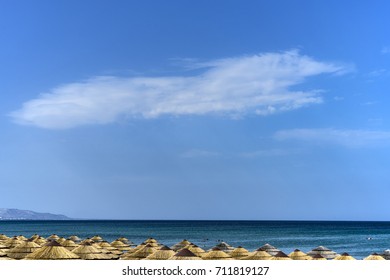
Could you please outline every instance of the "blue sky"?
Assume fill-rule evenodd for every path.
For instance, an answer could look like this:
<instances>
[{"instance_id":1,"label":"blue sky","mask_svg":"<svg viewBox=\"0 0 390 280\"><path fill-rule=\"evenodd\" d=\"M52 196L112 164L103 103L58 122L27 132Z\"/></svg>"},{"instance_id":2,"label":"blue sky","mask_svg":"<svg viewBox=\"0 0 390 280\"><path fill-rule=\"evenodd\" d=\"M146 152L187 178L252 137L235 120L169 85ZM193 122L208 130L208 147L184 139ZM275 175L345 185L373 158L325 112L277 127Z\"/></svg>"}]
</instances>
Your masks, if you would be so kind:
<instances>
[{"instance_id":1,"label":"blue sky","mask_svg":"<svg viewBox=\"0 0 390 280\"><path fill-rule=\"evenodd\" d=\"M384 1L170 1L0 1L0 163L1 207L66 214L71 217L115 219L273 219L326 220L389 220L388 199L390 192L390 128L389 117L390 38L388 34L390 4Z\"/></svg>"}]
</instances>

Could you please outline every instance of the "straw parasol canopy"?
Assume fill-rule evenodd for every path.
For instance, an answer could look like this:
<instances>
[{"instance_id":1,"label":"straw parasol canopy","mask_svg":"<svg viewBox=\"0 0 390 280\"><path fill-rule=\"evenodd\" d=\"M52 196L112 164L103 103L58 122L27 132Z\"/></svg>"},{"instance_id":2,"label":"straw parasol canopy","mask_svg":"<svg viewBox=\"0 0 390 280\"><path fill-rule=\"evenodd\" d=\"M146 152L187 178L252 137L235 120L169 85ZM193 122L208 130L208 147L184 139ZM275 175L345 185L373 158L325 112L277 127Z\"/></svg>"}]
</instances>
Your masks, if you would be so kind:
<instances>
[{"instance_id":1,"label":"straw parasol canopy","mask_svg":"<svg viewBox=\"0 0 390 280\"><path fill-rule=\"evenodd\" d=\"M120 238L116 239L124 243L125 244L129 245L130 246L136 245L135 244L127 239L128 238L122 237L118 237Z\"/></svg>"},{"instance_id":2,"label":"straw parasol canopy","mask_svg":"<svg viewBox=\"0 0 390 280\"><path fill-rule=\"evenodd\" d=\"M75 242L79 242L81 240L78 236L74 235L71 236L67 239L70 239Z\"/></svg>"},{"instance_id":3,"label":"straw parasol canopy","mask_svg":"<svg viewBox=\"0 0 390 280\"><path fill-rule=\"evenodd\" d=\"M327 259L323 257L323 256L319 254L316 254L311 256L312 259L310 260L327 260Z\"/></svg>"},{"instance_id":4,"label":"straw parasol canopy","mask_svg":"<svg viewBox=\"0 0 390 280\"><path fill-rule=\"evenodd\" d=\"M66 239L62 237L60 237L60 238L56 240L59 244L62 244Z\"/></svg>"},{"instance_id":5,"label":"straw parasol canopy","mask_svg":"<svg viewBox=\"0 0 390 280\"><path fill-rule=\"evenodd\" d=\"M364 260L385 260L385 258L384 258L378 254L376 253L374 253L370 255L363 259Z\"/></svg>"},{"instance_id":6,"label":"straw parasol canopy","mask_svg":"<svg viewBox=\"0 0 390 280\"><path fill-rule=\"evenodd\" d=\"M40 248L41 248L41 246L37 244L30 239L26 241L23 241L22 243L11 249L7 252L7 256L14 259L22 259L26 257L29 254L35 251Z\"/></svg>"},{"instance_id":7,"label":"straw parasol canopy","mask_svg":"<svg viewBox=\"0 0 390 280\"><path fill-rule=\"evenodd\" d=\"M149 238L145 240L144 243L149 244L150 243L154 243L158 244L157 240L153 238Z\"/></svg>"},{"instance_id":8,"label":"straw parasol canopy","mask_svg":"<svg viewBox=\"0 0 390 280\"><path fill-rule=\"evenodd\" d=\"M103 241L103 238L98 235L96 235L91 238L94 242L99 242Z\"/></svg>"},{"instance_id":9,"label":"straw parasol canopy","mask_svg":"<svg viewBox=\"0 0 390 280\"><path fill-rule=\"evenodd\" d=\"M357 260L351 256L347 253L344 253L342 254L341 255L334 258L334 260Z\"/></svg>"},{"instance_id":10,"label":"straw parasol canopy","mask_svg":"<svg viewBox=\"0 0 390 280\"><path fill-rule=\"evenodd\" d=\"M238 247L234 249L234 250L230 252L230 256L235 259L240 259L244 257L247 257L249 255L249 251L246 249L240 246L238 246Z\"/></svg>"},{"instance_id":11,"label":"straw parasol canopy","mask_svg":"<svg viewBox=\"0 0 390 280\"><path fill-rule=\"evenodd\" d=\"M207 260L232 260L231 256L226 253L219 248L217 247L213 247L212 250L206 253L202 256L202 259Z\"/></svg>"},{"instance_id":12,"label":"straw parasol canopy","mask_svg":"<svg viewBox=\"0 0 390 280\"><path fill-rule=\"evenodd\" d=\"M147 244L142 248L132 253L123 255L121 258L121 259L126 260L136 260L143 259L147 257L157 251L156 249L149 244Z\"/></svg>"},{"instance_id":13,"label":"straw parasol canopy","mask_svg":"<svg viewBox=\"0 0 390 280\"><path fill-rule=\"evenodd\" d=\"M288 255L291 259L296 260L311 260L312 258L312 257L306 254L300 250L298 249L296 249Z\"/></svg>"},{"instance_id":14,"label":"straw parasol canopy","mask_svg":"<svg viewBox=\"0 0 390 280\"><path fill-rule=\"evenodd\" d=\"M9 238L9 237L3 234L0 234L0 242L2 241L6 241L11 238Z\"/></svg>"},{"instance_id":15,"label":"straw parasol canopy","mask_svg":"<svg viewBox=\"0 0 390 280\"><path fill-rule=\"evenodd\" d=\"M383 252L381 255L385 260L390 260L390 249L388 249L384 251Z\"/></svg>"},{"instance_id":16,"label":"straw parasol canopy","mask_svg":"<svg viewBox=\"0 0 390 280\"><path fill-rule=\"evenodd\" d=\"M197 256L189 250L187 249L182 249L173 256L168 259L170 260L202 260L201 258Z\"/></svg>"},{"instance_id":17,"label":"straw parasol canopy","mask_svg":"<svg viewBox=\"0 0 390 280\"><path fill-rule=\"evenodd\" d=\"M49 241L44 238L40 236L37 238L36 238L33 240L36 244L41 245L42 245L48 242Z\"/></svg>"},{"instance_id":18,"label":"straw parasol canopy","mask_svg":"<svg viewBox=\"0 0 390 280\"><path fill-rule=\"evenodd\" d=\"M231 246L227 243L226 242L222 242L218 244L213 248L218 248L223 251L226 252L230 252L234 250L235 248Z\"/></svg>"},{"instance_id":19,"label":"straw parasol canopy","mask_svg":"<svg viewBox=\"0 0 390 280\"><path fill-rule=\"evenodd\" d=\"M170 247L165 246L161 247L161 248L150 255L146 257L146 259L151 260L166 260L173 256L176 252L169 248Z\"/></svg>"},{"instance_id":20,"label":"straw parasol canopy","mask_svg":"<svg viewBox=\"0 0 390 280\"><path fill-rule=\"evenodd\" d=\"M48 240L57 240L61 237L57 236L59 235L54 234L50 235L47 239Z\"/></svg>"},{"instance_id":21,"label":"straw parasol canopy","mask_svg":"<svg viewBox=\"0 0 390 280\"><path fill-rule=\"evenodd\" d=\"M90 243L86 243L83 245L81 245L71 251L80 257L81 259L88 260L107 260L112 258L102 253L102 251L97 248Z\"/></svg>"},{"instance_id":22,"label":"straw parasol canopy","mask_svg":"<svg viewBox=\"0 0 390 280\"><path fill-rule=\"evenodd\" d=\"M177 243L171 247L174 251L178 251L189 245L191 245L191 242L187 241L189 240L184 239L183 240Z\"/></svg>"},{"instance_id":23,"label":"straw parasol canopy","mask_svg":"<svg viewBox=\"0 0 390 280\"><path fill-rule=\"evenodd\" d=\"M23 241L27 240L29 238L24 237L26 236L20 235L16 237L18 240Z\"/></svg>"},{"instance_id":24,"label":"straw parasol canopy","mask_svg":"<svg viewBox=\"0 0 390 280\"><path fill-rule=\"evenodd\" d=\"M1 249L0 250L0 258L5 257L7 257L7 252L5 250Z\"/></svg>"},{"instance_id":25,"label":"straw parasol canopy","mask_svg":"<svg viewBox=\"0 0 390 280\"><path fill-rule=\"evenodd\" d=\"M32 253L27 255L24 259L35 260L39 259L50 260L58 260L75 259L79 259L80 257L74 253L68 250L62 246L57 242L53 240L43 245L43 246Z\"/></svg>"},{"instance_id":26,"label":"straw parasol canopy","mask_svg":"<svg viewBox=\"0 0 390 280\"><path fill-rule=\"evenodd\" d=\"M132 248L129 245L125 244L122 242L118 240L116 240L112 242L111 245L112 246L118 249L118 250L125 251L129 250Z\"/></svg>"},{"instance_id":27,"label":"straw parasol canopy","mask_svg":"<svg viewBox=\"0 0 390 280\"><path fill-rule=\"evenodd\" d=\"M278 252L278 253L271 258L271 260L293 260L290 257L283 252L281 251Z\"/></svg>"},{"instance_id":28,"label":"straw parasol canopy","mask_svg":"<svg viewBox=\"0 0 390 280\"><path fill-rule=\"evenodd\" d=\"M307 253L309 256L313 256L314 255L319 254L326 258L327 259L333 259L339 255L335 252L331 250L326 247L322 246L320 246L315 248L311 251Z\"/></svg>"},{"instance_id":29,"label":"straw parasol canopy","mask_svg":"<svg viewBox=\"0 0 390 280\"><path fill-rule=\"evenodd\" d=\"M71 251L77 247L80 246L74 242L74 241L70 239L67 239L61 243L61 245L70 251Z\"/></svg>"},{"instance_id":30,"label":"straw parasol canopy","mask_svg":"<svg viewBox=\"0 0 390 280\"><path fill-rule=\"evenodd\" d=\"M273 257L263 249L262 248L258 248L257 250L249 254L248 256L241 258L241 260L269 260Z\"/></svg>"},{"instance_id":31,"label":"straw parasol canopy","mask_svg":"<svg viewBox=\"0 0 390 280\"><path fill-rule=\"evenodd\" d=\"M192 245L188 245L184 248L190 250L192 252L196 255L200 257L204 255L206 253L205 250L204 250L198 246L196 245L194 245L190 244Z\"/></svg>"},{"instance_id":32,"label":"straw parasol canopy","mask_svg":"<svg viewBox=\"0 0 390 280\"><path fill-rule=\"evenodd\" d=\"M7 248L13 248L22 243L23 241L20 240L16 237L14 237L10 239L3 243Z\"/></svg>"},{"instance_id":33,"label":"straw parasol canopy","mask_svg":"<svg viewBox=\"0 0 390 280\"><path fill-rule=\"evenodd\" d=\"M111 244L106 241L103 241L97 244L93 244L96 246L100 246L99 247L110 252L111 253L116 254L114 255L119 255L123 254L123 251L119 250L111 245Z\"/></svg>"},{"instance_id":34,"label":"straw parasol canopy","mask_svg":"<svg viewBox=\"0 0 390 280\"><path fill-rule=\"evenodd\" d=\"M271 255L274 256L279 252L281 251L277 248L267 243L265 244L258 249L261 249L265 251Z\"/></svg>"}]
</instances>

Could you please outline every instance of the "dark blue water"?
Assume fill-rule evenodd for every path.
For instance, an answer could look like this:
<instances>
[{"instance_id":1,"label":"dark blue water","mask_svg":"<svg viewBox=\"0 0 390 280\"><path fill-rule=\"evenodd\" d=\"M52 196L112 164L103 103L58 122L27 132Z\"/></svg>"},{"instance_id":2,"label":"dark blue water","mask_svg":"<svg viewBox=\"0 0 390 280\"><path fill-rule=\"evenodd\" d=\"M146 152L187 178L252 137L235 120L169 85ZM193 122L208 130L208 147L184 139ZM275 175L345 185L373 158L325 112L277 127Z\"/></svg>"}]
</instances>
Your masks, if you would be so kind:
<instances>
[{"instance_id":1,"label":"dark blue water","mask_svg":"<svg viewBox=\"0 0 390 280\"><path fill-rule=\"evenodd\" d=\"M84 239L98 234L108 241L112 241L117 238L123 236L137 244L152 236L165 245L170 246L184 239L188 240L206 249L210 248L222 240L235 247L240 245L250 250L256 249L268 242L288 254L296 248L306 252L320 245L325 246L339 253L347 252L356 258L361 259L374 252L380 252L390 248L390 222L336 222L314 221L111 221L78 221L0 221L0 232L9 236L22 235L28 237L36 233L45 237L54 234L65 237L76 235ZM368 237L373 238L368 241Z\"/></svg>"}]
</instances>

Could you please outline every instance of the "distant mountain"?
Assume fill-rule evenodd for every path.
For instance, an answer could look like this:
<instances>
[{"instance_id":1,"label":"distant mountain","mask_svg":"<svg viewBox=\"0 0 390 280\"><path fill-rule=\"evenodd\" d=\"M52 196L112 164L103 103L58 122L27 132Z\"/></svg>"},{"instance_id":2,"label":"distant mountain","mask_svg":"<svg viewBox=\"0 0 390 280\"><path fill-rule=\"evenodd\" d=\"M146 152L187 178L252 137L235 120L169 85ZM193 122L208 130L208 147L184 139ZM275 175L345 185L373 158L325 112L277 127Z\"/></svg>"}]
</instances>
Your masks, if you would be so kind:
<instances>
[{"instance_id":1,"label":"distant mountain","mask_svg":"<svg viewBox=\"0 0 390 280\"><path fill-rule=\"evenodd\" d=\"M0 220L70 220L70 218L64 215L60 215L47 213L40 213L32 211L26 210L12 209L0 208Z\"/></svg>"}]
</instances>

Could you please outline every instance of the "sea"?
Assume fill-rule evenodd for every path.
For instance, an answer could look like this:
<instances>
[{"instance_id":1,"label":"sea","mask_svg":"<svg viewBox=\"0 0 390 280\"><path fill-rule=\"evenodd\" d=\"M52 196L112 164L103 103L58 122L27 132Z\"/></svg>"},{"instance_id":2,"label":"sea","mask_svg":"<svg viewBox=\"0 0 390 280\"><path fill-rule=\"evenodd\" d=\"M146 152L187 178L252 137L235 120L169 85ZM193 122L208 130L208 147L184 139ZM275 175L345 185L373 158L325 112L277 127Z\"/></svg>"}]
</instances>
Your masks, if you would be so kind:
<instances>
[{"instance_id":1,"label":"sea","mask_svg":"<svg viewBox=\"0 0 390 280\"><path fill-rule=\"evenodd\" d=\"M380 253L390 248L390 222L347 221L220 221L148 220L82 220L48 221L2 220L0 224L0 234L4 234L10 237L21 235L28 237L37 234L46 237L55 234L66 238L72 235L76 235L82 239L88 238L97 235L110 242L120 237L125 237L137 245L152 236L160 243L169 246L186 239L205 249L209 249L223 241L234 247L241 246L249 250L254 250L267 243L273 245L287 254L297 249L307 252L320 245L324 246L340 254L346 252L357 259L362 259L375 252Z\"/></svg>"}]
</instances>

